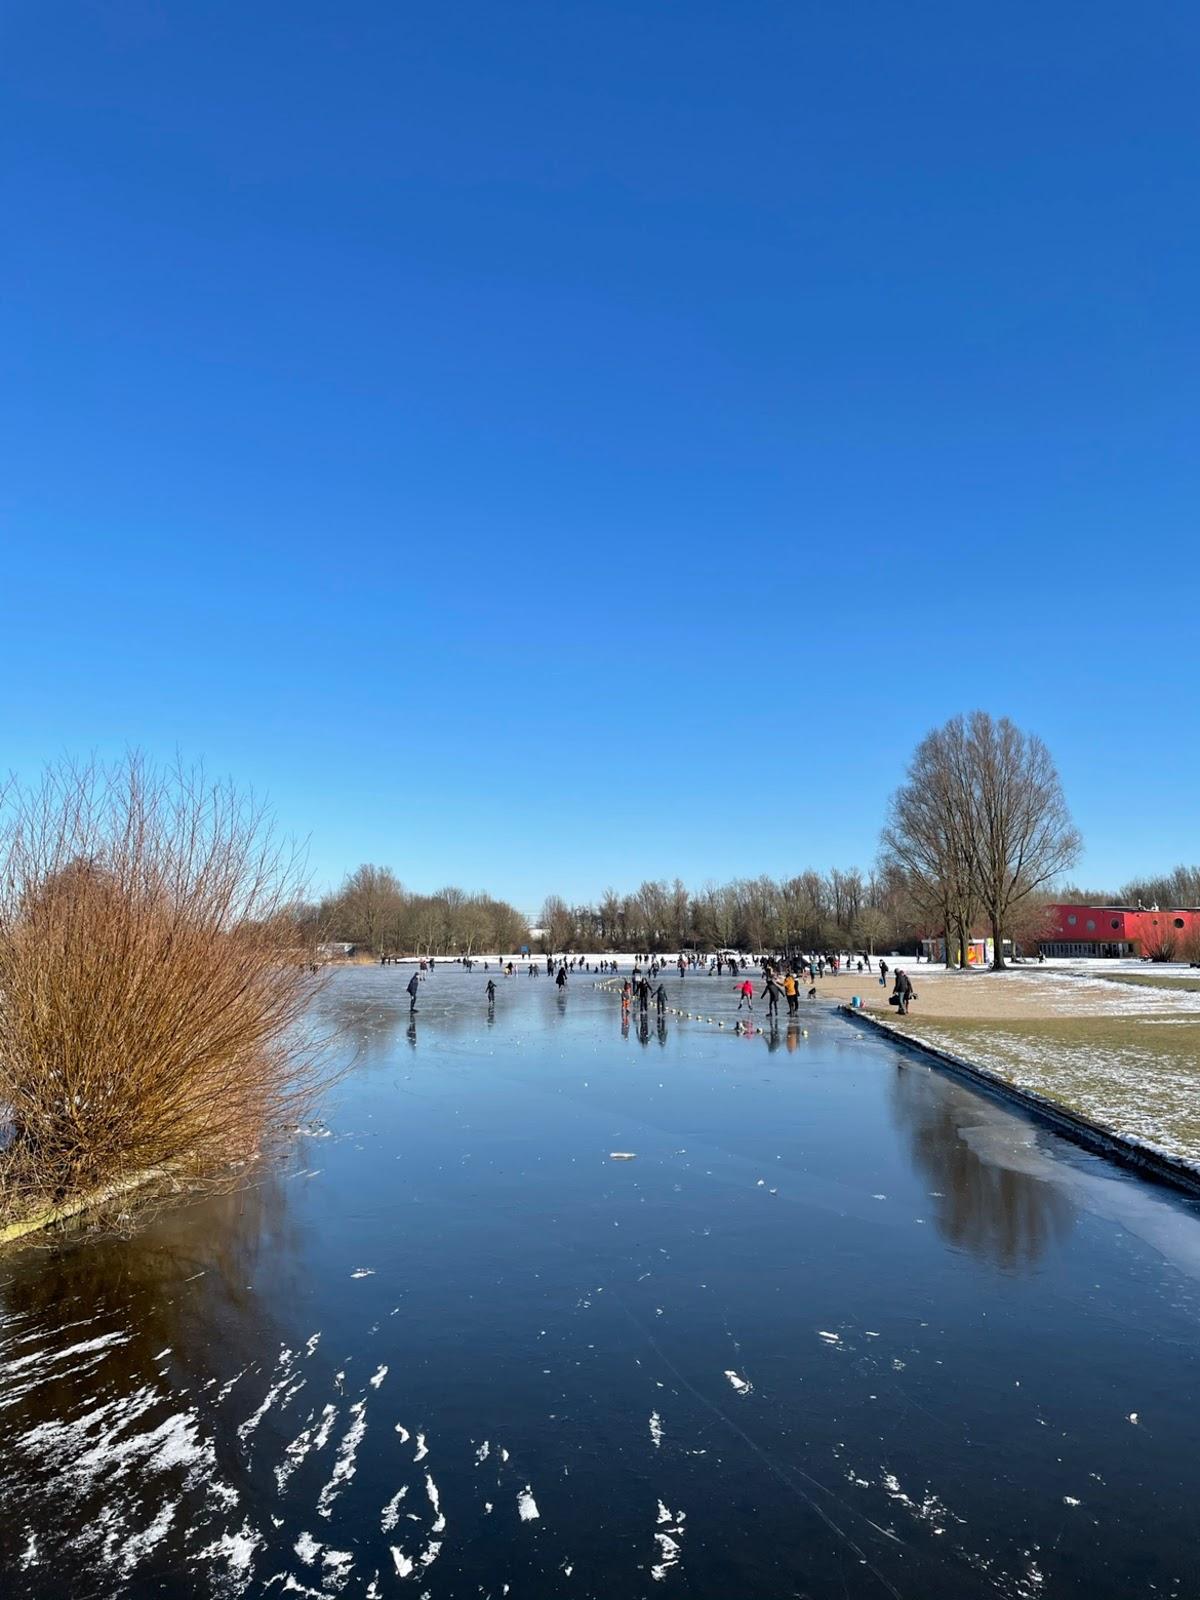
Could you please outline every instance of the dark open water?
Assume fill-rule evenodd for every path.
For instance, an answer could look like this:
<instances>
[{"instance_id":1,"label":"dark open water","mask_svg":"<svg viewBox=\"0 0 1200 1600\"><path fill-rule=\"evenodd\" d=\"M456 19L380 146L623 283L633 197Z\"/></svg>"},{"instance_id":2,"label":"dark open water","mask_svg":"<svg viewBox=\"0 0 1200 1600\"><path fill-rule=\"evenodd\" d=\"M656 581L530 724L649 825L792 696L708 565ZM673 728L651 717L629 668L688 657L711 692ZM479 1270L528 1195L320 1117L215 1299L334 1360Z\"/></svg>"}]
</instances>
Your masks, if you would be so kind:
<instances>
[{"instance_id":1,"label":"dark open water","mask_svg":"<svg viewBox=\"0 0 1200 1600\"><path fill-rule=\"evenodd\" d=\"M617 1000L578 977L563 1004L546 978L503 980L493 1024L482 1006L483 975L443 969L425 987L414 1031L402 990L410 969L362 969L337 975L324 999L360 1060L327 1109L328 1135L300 1138L292 1161L241 1192L168 1211L130 1237L42 1248L0 1259L0 1592L6 1596L303 1595L471 1597L702 1597L706 1600L1190 1596L1198 1594L1200 1217L1189 1203L1123 1174L815 1007L802 1017L810 1037L741 1038L686 1020L622 1037ZM729 1015L732 985L691 976L682 988L707 1014Z\"/></svg>"}]
</instances>

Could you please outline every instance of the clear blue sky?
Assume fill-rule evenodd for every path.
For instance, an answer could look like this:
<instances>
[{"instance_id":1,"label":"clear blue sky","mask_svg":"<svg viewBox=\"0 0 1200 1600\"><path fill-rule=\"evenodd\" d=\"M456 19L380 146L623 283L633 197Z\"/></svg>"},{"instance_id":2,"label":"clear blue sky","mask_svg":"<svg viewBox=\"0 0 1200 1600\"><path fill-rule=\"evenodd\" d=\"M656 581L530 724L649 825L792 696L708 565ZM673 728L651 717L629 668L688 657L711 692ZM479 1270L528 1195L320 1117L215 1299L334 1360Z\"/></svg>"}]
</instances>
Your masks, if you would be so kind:
<instances>
[{"instance_id":1,"label":"clear blue sky","mask_svg":"<svg viewBox=\"0 0 1200 1600\"><path fill-rule=\"evenodd\" d=\"M308 837L319 883L364 859L391 863L414 887L487 887L532 910L550 889L581 897L654 873L703 879L871 861L884 802L917 738L951 712L981 705L1042 733L1055 753L1089 849L1078 876L1102 883L1199 855L1195 700L1200 687L1198 222L1200 13L1193 4L603 3L32 0L7 6L2 38L3 174L0 761L27 775L60 754L182 751L269 794L285 827Z\"/></svg>"}]
</instances>

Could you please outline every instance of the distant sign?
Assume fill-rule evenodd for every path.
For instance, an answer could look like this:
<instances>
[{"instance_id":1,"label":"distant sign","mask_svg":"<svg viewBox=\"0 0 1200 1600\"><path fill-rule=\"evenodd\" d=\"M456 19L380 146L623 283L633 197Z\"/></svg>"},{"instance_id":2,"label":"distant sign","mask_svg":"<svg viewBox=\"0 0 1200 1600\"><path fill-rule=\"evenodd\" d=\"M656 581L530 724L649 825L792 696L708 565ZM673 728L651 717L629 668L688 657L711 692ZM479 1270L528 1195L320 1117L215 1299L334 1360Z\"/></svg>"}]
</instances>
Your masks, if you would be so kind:
<instances>
[{"instance_id":1,"label":"distant sign","mask_svg":"<svg viewBox=\"0 0 1200 1600\"><path fill-rule=\"evenodd\" d=\"M520 948L520 953L524 955L529 955L529 949L528 945L522 945Z\"/></svg>"}]
</instances>

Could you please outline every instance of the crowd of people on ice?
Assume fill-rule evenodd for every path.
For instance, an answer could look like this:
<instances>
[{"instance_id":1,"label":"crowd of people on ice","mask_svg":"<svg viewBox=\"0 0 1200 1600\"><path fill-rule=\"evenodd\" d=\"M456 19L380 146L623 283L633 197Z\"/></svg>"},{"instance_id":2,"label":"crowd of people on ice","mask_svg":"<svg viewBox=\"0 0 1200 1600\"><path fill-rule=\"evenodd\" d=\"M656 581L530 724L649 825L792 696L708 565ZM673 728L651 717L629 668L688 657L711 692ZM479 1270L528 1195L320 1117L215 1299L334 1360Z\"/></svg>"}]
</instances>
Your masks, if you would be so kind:
<instances>
[{"instance_id":1,"label":"crowd of people on ice","mask_svg":"<svg viewBox=\"0 0 1200 1600\"><path fill-rule=\"evenodd\" d=\"M720 979L727 973L736 980L737 1010L753 1013L755 995L754 980L747 975L754 965L760 965L762 987L757 998L767 1001L767 1017L778 1016L780 999L785 1000L788 1016L798 1015L802 988L810 999L816 999L818 980L844 972L873 973L871 954L848 955L838 952L809 952L788 959L764 956L756 962L741 952L723 950L711 955L681 952L676 957L660 957L651 953L634 954L632 971L621 987L622 1011L628 1012L636 998L639 1011L647 1013L652 999L659 1017L665 1014L669 999L660 975L672 969L682 981L689 973L700 973ZM543 968L563 993L572 973L620 974L618 958L546 955ZM916 995L909 973L896 967L889 1002L904 1016ZM414 1013L422 975L434 967L434 957L422 958L406 986ZM543 970L541 958L519 963L530 977L538 977ZM484 988L487 1004L494 1007L497 985L490 976ZM890 969L886 959L877 959L879 983L885 987ZM464 957L443 958L472 971L479 958ZM509 959L500 965L504 976L515 976L519 970L517 961ZM490 971L490 960L482 960L483 971Z\"/></svg>"}]
</instances>

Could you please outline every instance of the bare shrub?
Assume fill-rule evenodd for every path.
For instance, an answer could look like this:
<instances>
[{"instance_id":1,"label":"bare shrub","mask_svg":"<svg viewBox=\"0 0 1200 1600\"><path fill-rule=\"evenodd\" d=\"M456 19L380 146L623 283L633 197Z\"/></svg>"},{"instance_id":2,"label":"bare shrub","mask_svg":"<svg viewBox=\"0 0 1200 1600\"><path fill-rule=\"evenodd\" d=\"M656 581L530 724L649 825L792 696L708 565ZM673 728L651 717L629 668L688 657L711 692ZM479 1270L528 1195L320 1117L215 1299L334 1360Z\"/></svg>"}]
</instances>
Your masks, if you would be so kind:
<instances>
[{"instance_id":1,"label":"bare shrub","mask_svg":"<svg viewBox=\"0 0 1200 1600\"><path fill-rule=\"evenodd\" d=\"M306 1115L323 1083L323 1057L301 1020L318 982L288 911L299 889L297 859L275 841L262 809L226 784L208 785L201 774L177 768L158 773L134 757L113 768L54 767L35 788L11 785L0 808L0 1120L9 1124L0 1170L0 1210L10 1216L132 1181L157 1170L198 1178L252 1157L272 1134Z\"/></svg>"},{"instance_id":2,"label":"bare shrub","mask_svg":"<svg viewBox=\"0 0 1200 1600\"><path fill-rule=\"evenodd\" d=\"M1177 960L1178 940L1175 930L1164 923L1161 928L1155 928L1145 938L1143 944L1143 954L1153 962L1160 963L1169 963Z\"/></svg>"}]
</instances>

